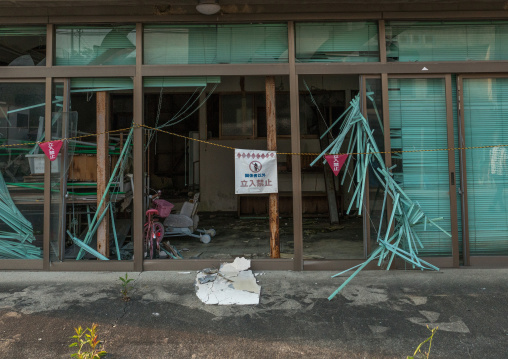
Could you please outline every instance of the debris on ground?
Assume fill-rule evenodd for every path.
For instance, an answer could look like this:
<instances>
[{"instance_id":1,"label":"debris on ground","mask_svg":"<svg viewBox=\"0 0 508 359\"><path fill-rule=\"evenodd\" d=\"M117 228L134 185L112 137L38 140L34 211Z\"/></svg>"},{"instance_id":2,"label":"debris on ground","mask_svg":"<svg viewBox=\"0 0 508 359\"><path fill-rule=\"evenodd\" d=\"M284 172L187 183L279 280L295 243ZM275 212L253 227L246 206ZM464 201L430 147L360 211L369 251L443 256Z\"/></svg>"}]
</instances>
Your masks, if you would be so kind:
<instances>
[{"instance_id":1,"label":"debris on ground","mask_svg":"<svg viewBox=\"0 0 508 359\"><path fill-rule=\"evenodd\" d=\"M250 269L250 260L242 257L238 257L231 263L223 263L219 270L208 268L198 272L195 283L196 289L196 294L201 301L206 304L231 305L255 305L259 304L260 292L261 288L257 283L253 273Z\"/></svg>"}]
</instances>

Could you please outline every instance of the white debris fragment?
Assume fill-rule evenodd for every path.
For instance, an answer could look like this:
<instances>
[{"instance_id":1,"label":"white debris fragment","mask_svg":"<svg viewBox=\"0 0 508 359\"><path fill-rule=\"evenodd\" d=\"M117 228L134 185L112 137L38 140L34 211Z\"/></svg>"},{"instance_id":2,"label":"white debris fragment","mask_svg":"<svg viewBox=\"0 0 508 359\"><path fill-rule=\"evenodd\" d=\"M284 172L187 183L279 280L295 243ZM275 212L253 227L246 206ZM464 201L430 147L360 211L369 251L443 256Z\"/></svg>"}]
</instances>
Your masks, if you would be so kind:
<instances>
[{"instance_id":1,"label":"white debris fragment","mask_svg":"<svg viewBox=\"0 0 508 359\"><path fill-rule=\"evenodd\" d=\"M250 268L250 260L243 257L238 257L232 262L234 263L224 263L221 265L220 272L224 275L231 273L231 275L235 275L235 273L237 274L238 272L246 270Z\"/></svg>"},{"instance_id":2,"label":"white debris fragment","mask_svg":"<svg viewBox=\"0 0 508 359\"><path fill-rule=\"evenodd\" d=\"M220 269L212 281L209 275L206 271L198 273L196 279L196 293L199 299L206 304L230 305L234 304L239 305L255 305L259 304L260 293L261 287L257 284L253 272L249 270L251 261L242 257L235 259L233 263L226 263L222 264Z\"/></svg>"}]
</instances>

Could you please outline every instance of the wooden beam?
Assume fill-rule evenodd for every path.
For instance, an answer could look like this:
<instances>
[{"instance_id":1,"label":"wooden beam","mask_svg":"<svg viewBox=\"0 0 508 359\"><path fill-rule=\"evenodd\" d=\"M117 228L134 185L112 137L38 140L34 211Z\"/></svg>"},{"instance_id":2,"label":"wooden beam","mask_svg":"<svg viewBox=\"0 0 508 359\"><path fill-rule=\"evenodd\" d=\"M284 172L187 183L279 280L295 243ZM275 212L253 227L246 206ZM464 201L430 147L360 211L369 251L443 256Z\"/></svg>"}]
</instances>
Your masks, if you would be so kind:
<instances>
[{"instance_id":1,"label":"wooden beam","mask_svg":"<svg viewBox=\"0 0 508 359\"><path fill-rule=\"evenodd\" d=\"M277 151L276 130L276 111L275 88L275 80L274 76L267 76L265 81L266 101L267 134L267 149L270 151ZM278 193L271 193L269 196L269 212L270 234L270 258L280 258L280 248L279 225L279 198Z\"/></svg>"},{"instance_id":2,"label":"wooden beam","mask_svg":"<svg viewBox=\"0 0 508 359\"><path fill-rule=\"evenodd\" d=\"M109 92L97 92L97 108L96 106L97 114L96 121L97 125L96 129L98 134L97 139L97 205L100 206L100 201L105 191L110 178L109 169L109 158L108 149L109 135L105 133L108 129L109 121ZM97 251L106 257L109 257L109 213L106 213L97 230ZM108 201L108 197L106 197L106 201L103 203L102 208L98 208L99 214L100 216L103 210L107 210L106 205Z\"/></svg>"}]
</instances>

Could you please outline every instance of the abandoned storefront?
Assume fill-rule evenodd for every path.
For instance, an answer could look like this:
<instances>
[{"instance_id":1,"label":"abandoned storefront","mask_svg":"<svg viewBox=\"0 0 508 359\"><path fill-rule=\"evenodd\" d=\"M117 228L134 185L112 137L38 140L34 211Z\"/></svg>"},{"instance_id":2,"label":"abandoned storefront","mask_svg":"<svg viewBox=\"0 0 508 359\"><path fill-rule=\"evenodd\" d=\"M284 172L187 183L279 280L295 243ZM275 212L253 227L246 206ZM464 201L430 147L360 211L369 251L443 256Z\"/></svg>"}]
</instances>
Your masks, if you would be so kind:
<instances>
[{"instance_id":1,"label":"abandoned storefront","mask_svg":"<svg viewBox=\"0 0 508 359\"><path fill-rule=\"evenodd\" d=\"M116 9L106 5L92 9L82 0L76 9L46 5L20 12L26 2L18 0L18 7L6 8L0 26L0 269L78 270L168 270L205 268L239 257L250 258L255 269L345 269L364 262L379 247L379 241L400 229L390 221L398 215L398 199L387 193L388 180L380 174L383 167L399 191L433 220L421 222L412 207L411 225L418 237L418 256L439 267L478 266L508 263L508 105L508 14L493 2L482 11L466 4L461 14L449 3L437 14L422 0L402 10L387 0L371 6L368 13L354 5L346 13L337 2L318 2L314 13L306 11L305 1L284 1L278 6L254 0L250 6L223 1L214 15L199 14L195 5L174 1L166 7L142 1ZM235 194L235 150L275 151L277 193ZM336 176L322 155L326 153L349 153L348 161ZM341 133L352 110L362 114L364 133ZM272 181L250 179L251 186L272 186Z\"/></svg>"}]
</instances>

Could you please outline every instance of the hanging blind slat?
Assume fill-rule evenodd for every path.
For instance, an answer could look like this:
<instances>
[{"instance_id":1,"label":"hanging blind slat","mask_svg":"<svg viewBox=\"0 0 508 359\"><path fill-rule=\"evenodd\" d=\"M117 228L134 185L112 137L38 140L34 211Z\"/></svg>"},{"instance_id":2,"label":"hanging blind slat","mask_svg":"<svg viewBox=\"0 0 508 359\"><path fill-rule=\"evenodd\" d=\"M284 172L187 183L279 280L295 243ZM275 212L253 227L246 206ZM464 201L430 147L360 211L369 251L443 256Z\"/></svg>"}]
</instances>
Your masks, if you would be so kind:
<instances>
[{"instance_id":1,"label":"hanging blind slat","mask_svg":"<svg viewBox=\"0 0 508 359\"><path fill-rule=\"evenodd\" d=\"M197 64L270 63L288 62L287 24L231 24L229 25L146 25L144 31L144 64Z\"/></svg>"},{"instance_id":2,"label":"hanging blind slat","mask_svg":"<svg viewBox=\"0 0 508 359\"><path fill-rule=\"evenodd\" d=\"M210 83L220 83L220 76L209 76L207 77L158 77L144 78L143 85L144 83L144 87L204 87Z\"/></svg>"},{"instance_id":3,"label":"hanging blind slat","mask_svg":"<svg viewBox=\"0 0 508 359\"><path fill-rule=\"evenodd\" d=\"M386 28L387 48L387 59L393 61L440 61L489 60L508 60L508 22L387 22Z\"/></svg>"},{"instance_id":4,"label":"hanging blind slat","mask_svg":"<svg viewBox=\"0 0 508 359\"><path fill-rule=\"evenodd\" d=\"M135 37L135 28L132 24L127 26L88 26L84 27L70 26L60 26L56 28L55 53L55 65L74 66L99 65L135 65L136 58Z\"/></svg>"},{"instance_id":5,"label":"hanging blind slat","mask_svg":"<svg viewBox=\"0 0 508 359\"><path fill-rule=\"evenodd\" d=\"M15 27L0 27L0 37L7 36L46 36L46 26L17 26Z\"/></svg>"},{"instance_id":6,"label":"hanging blind slat","mask_svg":"<svg viewBox=\"0 0 508 359\"><path fill-rule=\"evenodd\" d=\"M508 148L504 147L482 149L474 149L466 151L467 187L468 203L470 255L508 255ZM508 144L508 79L464 79L464 104L465 146L490 146L502 144Z\"/></svg>"},{"instance_id":7,"label":"hanging blind slat","mask_svg":"<svg viewBox=\"0 0 508 359\"><path fill-rule=\"evenodd\" d=\"M88 92L107 91L122 90L133 89L133 81L129 78L72 78L71 81L71 92Z\"/></svg>"},{"instance_id":8,"label":"hanging blind slat","mask_svg":"<svg viewBox=\"0 0 508 359\"><path fill-rule=\"evenodd\" d=\"M447 134L445 88L443 79L389 79L390 134L392 141L392 150L408 150L439 149L447 147ZM411 199L418 202L423 210L429 218L444 217L438 224L447 231L451 233L448 167L448 155L446 151L434 151L430 152L408 152L393 156L392 162L398 166L393 169L394 177ZM425 248L419 250L421 255L451 255L451 239L438 229L428 225L426 232L423 225L419 225L415 228Z\"/></svg>"},{"instance_id":9,"label":"hanging blind slat","mask_svg":"<svg viewBox=\"0 0 508 359\"><path fill-rule=\"evenodd\" d=\"M379 52L378 29L376 22L345 22L341 23L297 23L295 28L296 34L296 57L298 61L303 62L374 62L379 61Z\"/></svg>"}]
</instances>

